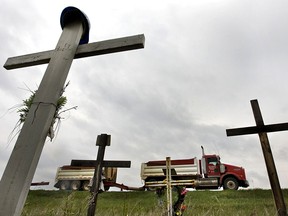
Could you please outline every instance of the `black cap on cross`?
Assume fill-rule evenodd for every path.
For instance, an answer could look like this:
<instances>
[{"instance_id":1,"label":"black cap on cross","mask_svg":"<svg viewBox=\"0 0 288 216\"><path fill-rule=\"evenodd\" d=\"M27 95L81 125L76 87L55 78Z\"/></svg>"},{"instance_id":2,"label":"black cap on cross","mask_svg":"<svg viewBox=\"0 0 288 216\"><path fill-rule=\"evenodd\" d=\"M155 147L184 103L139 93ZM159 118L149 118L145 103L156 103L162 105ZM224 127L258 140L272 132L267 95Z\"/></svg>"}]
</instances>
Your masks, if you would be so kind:
<instances>
[{"instance_id":1,"label":"black cap on cross","mask_svg":"<svg viewBox=\"0 0 288 216\"><path fill-rule=\"evenodd\" d=\"M83 26L83 34L80 40L79 44L87 44L89 41L89 37L90 23L88 17L82 11L75 7L70 6L68 7L67 7L62 11L60 19L61 28L63 29L66 25L77 20L77 21L81 21Z\"/></svg>"}]
</instances>

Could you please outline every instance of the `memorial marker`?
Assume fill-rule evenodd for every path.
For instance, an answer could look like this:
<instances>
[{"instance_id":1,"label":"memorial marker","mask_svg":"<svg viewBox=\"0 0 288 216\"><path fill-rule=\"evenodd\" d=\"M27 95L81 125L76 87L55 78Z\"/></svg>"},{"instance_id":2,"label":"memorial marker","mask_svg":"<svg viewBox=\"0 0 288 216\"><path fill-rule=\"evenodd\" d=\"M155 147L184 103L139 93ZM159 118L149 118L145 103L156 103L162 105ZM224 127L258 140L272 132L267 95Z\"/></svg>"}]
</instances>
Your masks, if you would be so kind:
<instances>
[{"instance_id":1,"label":"memorial marker","mask_svg":"<svg viewBox=\"0 0 288 216\"><path fill-rule=\"evenodd\" d=\"M102 181L102 171L103 167L115 167L130 168L131 164L131 161L104 161L104 155L106 146L110 146L111 140L111 135L104 134L100 134L97 138L96 146L99 146L97 157L96 161L82 160L72 160L71 165L74 166L89 166L93 165L95 168L91 190L91 196L89 204L87 216L94 216L95 214L97 204L97 200L101 181Z\"/></svg>"},{"instance_id":2,"label":"memorial marker","mask_svg":"<svg viewBox=\"0 0 288 216\"><path fill-rule=\"evenodd\" d=\"M48 51L11 58L8 59L4 66L7 69L11 69L49 63L45 73L37 91L35 98L27 116L5 169L0 184L0 189L1 193L0 200L0 215L11 216L16 216L21 215L38 162L50 127L55 113L57 101L63 92L63 87L69 72L70 67L74 58L78 58L135 49L144 48L144 35L140 35L88 44L89 32L90 24L85 14L75 7L67 7L62 12L60 22L63 30L55 49L52 51Z\"/></svg>"},{"instance_id":3,"label":"memorial marker","mask_svg":"<svg viewBox=\"0 0 288 216\"><path fill-rule=\"evenodd\" d=\"M227 136L233 136L250 134L254 134L258 133L262 149L270 182L278 215L281 216L287 216L287 212L282 191L280 185L273 157L272 152L267 134L267 132L275 132L279 131L288 130L288 123L275 124L269 125L265 125L262 117L259 105L257 100L250 100L256 124L256 126L252 127L229 129L226 130Z\"/></svg>"}]
</instances>

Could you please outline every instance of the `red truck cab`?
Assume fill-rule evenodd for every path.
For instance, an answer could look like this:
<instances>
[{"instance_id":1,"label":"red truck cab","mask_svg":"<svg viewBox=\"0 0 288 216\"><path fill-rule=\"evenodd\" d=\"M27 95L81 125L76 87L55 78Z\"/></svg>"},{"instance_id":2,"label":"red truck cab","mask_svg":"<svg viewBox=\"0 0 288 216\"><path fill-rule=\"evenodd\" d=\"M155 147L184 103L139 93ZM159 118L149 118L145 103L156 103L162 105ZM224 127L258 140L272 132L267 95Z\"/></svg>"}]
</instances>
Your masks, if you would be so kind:
<instances>
[{"instance_id":1,"label":"red truck cab","mask_svg":"<svg viewBox=\"0 0 288 216\"><path fill-rule=\"evenodd\" d=\"M203 151L202 159L199 162L201 169L200 169L202 173L203 177L209 179L214 178L218 179L218 185L219 187L223 186L224 189L232 189L237 190L239 186L242 187L248 187L249 185L248 181L247 181L245 173L245 169L241 167L227 164L221 163L220 158L219 156L214 154L212 155L205 155Z\"/></svg>"}]
</instances>

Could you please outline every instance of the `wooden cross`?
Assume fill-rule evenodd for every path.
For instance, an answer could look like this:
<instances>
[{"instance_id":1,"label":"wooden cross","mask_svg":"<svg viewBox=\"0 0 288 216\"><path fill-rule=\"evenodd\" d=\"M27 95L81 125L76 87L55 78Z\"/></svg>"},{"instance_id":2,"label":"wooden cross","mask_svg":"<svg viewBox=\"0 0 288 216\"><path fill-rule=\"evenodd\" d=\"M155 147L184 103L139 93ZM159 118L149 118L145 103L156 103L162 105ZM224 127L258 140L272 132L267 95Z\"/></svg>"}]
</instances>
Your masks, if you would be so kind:
<instances>
[{"instance_id":1,"label":"wooden cross","mask_svg":"<svg viewBox=\"0 0 288 216\"><path fill-rule=\"evenodd\" d=\"M97 204L97 199L101 181L102 181L102 168L105 167L115 167L130 168L131 166L131 161L104 161L104 155L106 146L110 146L111 140L111 135L104 134L98 135L97 139L96 146L99 146L96 162L95 160L72 160L71 162L71 166L83 166L85 167L90 166L94 166L95 168L91 190L91 196L89 204L87 216L94 216Z\"/></svg>"},{"instance_id":2,"label":"wooden cross","mask_svg":"<svg viewBox=\"0 0 288 216\"><path fill-rule=\"evenodd\" d=\"M256 126L252 127L229 129L226 130L227 136L233 136L258 133L260 140L263 153L270 182L274 198L274 200L277 210L279 216L287 216L287 212L286 207L283 196L278 177L277 172L274 161L267 134L267 132L275 132L279 131L288 130L288 123L275 124L269 125L265 125L262 117L259 105L257 100L250 100L256 124Z\"/></svg>"},{"instance_id":3,"label":"wooden cross","mask_svg":"<svg viewBox=\"0 0 288 216\"><path fill-rule=\"evenodd\" d=\"M0 184L0 189L1 193L0 200L0 215L20 215L22 211L43 147L50 127L54 117L57 101L63 92L63 87L69 72L70 67L74 58L78 58L116 52L141 48L144 48L144 35L139 35L95 43L87 44L82 43L88 43L90 24L85 14L75 7L67 7L62 12L60 22L63 30L55 49L52 51L48 51L10 58L9 58L3 67L10 69L36 65L50 62L49 63L34 100L15 145L3 174Z\"/></svg>"},{"instance_id":4,"label":"wooden cross","mask_svg":"<svg viewBox=\"0 0 288 216\"><path fill-rule=\"evenodd\" d=\"M129 168L131 165L131 161L122 161L108 160L110 161L104 160L102 164L104 168L105 167L109 167L124 168ZM71 162L71 166L75 166L92 167L96 167L98 163L98 161L96 160L72 160Z\"/></svg>"},{"instance_id":5,"label":"wooden cross","mask_svg":"<svg viewBox=\"0 0 288 216\"><path fill-rule=\"evenodd\" d=\"M172 186L171 181L172 183L171 168L171 159L170 157L166 157L166 182L167 180L166 186L167 190L166 194L167 198L167 210L168 216L172 216L173 212L173 208L172 191Z\"/></svg>"}]
</instances>

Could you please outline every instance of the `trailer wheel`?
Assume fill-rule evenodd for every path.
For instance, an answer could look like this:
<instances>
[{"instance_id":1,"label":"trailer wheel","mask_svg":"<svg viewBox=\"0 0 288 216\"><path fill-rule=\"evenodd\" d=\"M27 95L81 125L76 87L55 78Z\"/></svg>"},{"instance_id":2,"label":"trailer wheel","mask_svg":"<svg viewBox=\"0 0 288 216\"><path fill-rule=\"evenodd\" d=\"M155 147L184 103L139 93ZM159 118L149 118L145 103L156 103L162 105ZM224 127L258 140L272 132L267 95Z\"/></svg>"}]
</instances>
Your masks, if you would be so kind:
<instances>
[{"instance_id":1,"label":"trailer wheel","mask_svg":"<svg viewBox=\"0 0 288 216\"><path fill-rule=\"evenodd\" d=\"M75 191L76 191L80 190L81 184L82 183L78 180L75 180L71 182L71 189Z\"/></svg>"},{"instance_id":2,"label":"trailer wheel","mask_svg":"<svg viewBox=\"0 0 288 216\"><path fill-rule=\"evenodd\" d=\"M60 190L69 190L70 186L70 182L66 180L62 181L61 180L59 187Z\"/></svg>"},{"instance_id":3,"label":"trailer wheel","mask_svg":"<svg viewBox=\"0 0 288 216\"><path fill-rule=\"evenodd\" d=\"M223 188L226 189L233 190L237 190L239 186L239 184L237 180L238 179L236 179L233 177L229 177L224 180Z\"/></svg>"},{"instance_id":4,"label":"trailer wheel","mask_svg":"<svg viewBox=\"0 0 288 216\"><path fill-rule=\"evenodd\" d=\"M82 189L85 191L89 191L90 187L87 185L89 185L89 181L84 181L82 185Z\"/></svg>"},{"instance_id":5,"label":"trailer wheel","mask_svg":"<svg viewBox=\"0 0 288 216\"><path fill-rule=\"evenodd\" d=\"M149 186L151 187L147 186L146 185L147 191L156 191L157 187L153 186L155 187L151 186L153 187ZM149 182L155 182L158 180L154 179L149 179L145 181Z\"/></svg>"}]
</instances>

